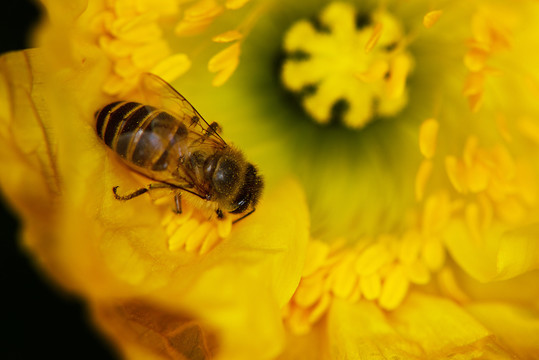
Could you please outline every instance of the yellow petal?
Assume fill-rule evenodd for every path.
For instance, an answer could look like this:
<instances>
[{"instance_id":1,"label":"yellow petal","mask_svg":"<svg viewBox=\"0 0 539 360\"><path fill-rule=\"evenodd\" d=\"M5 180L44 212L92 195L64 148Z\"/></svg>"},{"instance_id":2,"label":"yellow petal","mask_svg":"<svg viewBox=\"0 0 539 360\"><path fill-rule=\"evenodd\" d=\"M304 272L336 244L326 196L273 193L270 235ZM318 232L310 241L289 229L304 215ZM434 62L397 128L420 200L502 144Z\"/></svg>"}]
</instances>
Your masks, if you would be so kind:
<instances>
[{"instance_id":1,"label":"yellow petal","mask_svg":"<svg viewBox=\"0 0 539 360\"><path fill-rule=\"evenodd\" d=\"M496 278L498 280L511 278L533 270L539 269L539 243L537 240L539 233L539 225L535 224L503 233L500 243L497 255Z\"/></svg>"},{"instance_id":2,"label":"yellow petal","mask_svg":"<svg viewBox=\"0 0 539 360\"><path fill-rule=\"evenodd\" d=\"M343 359L350 358L351 353L359 359L384 359L399 358L403 359L420 358L431 359L452 358L471 359L484 355L488 358L490 349L497 346L489 331L453 302L442 298L412 292L405 302L397 309L387 314L371 302L364 301L354 304L338 299L334 300L328 311L327 322L329 342L327 346L329 353L328 358Z\"/></svg>"},{"instance_id":3,"label":"yellow petal","mask_svg":"<svg viewBox=\"0 0 539 360\"><path fill-rule=\"evenodd\" d=\"M498 302L485 302L487 303L470 304L465 307L472 315L480 321L500 339L504 345L510 349L521 359L532 359L539 354L539 312L536 308L520 306L515 304L506 304Z\"/></svg>"},{"instance_id":4,"label":"yellow petal","mask_svg":"<svg viewBox=\"0 0 539 360\"><path fill-rule=\"evenodd\" d=\"M444 237L446 247L453 258L459 265L463 269L472 277L482 282L489 281L496 278L496 250L500 235L500 229L490 229L487 234L483 234L484 239L474 240L473 235L464 221L453 221L448 227Z\"/></svg>"},{"instance_id":5,"label":"yellow petal","mask_svg":"<svg viewBox=\"0 0 539 360\"><path fill-rule=\"evenodd\" d=\"M459 264L469 275L482 282L508 279L539 268L539 247L536 240L537 234L537 224L511 230L493 226L486 230L481 236L481 242L473 241L473 236L477 236L470 232L469 228L461 222L453 222L450 227L445 238L447 246L451 254Z\"/></svg>"},{"instance_id":6,"label":"yellow petal","mask_svg":"<svg viewBox=\"0 0 539 360\"><path fill-rule=\"evenodd\" d=\"M490 334L480 323L453 302L443 298L411 292L404 303L392 314L391 319L394 328L408 340L421 345L425 355L430 358L435 354L440 357L459 354L481 354L481 349Z\"/></svg>"}]
</instances>

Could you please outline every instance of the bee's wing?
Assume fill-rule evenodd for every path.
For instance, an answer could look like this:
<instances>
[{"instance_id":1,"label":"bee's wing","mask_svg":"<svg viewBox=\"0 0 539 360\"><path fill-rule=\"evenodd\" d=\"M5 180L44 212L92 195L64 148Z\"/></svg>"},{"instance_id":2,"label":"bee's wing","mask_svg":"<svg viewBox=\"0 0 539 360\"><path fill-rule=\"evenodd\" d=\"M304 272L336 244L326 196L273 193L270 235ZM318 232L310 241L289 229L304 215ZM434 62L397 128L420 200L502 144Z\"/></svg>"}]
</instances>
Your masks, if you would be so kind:
<instances>
[{"instance_id":1,"label":"bee's wing","mask_svg":"<svg viewBox=\"0 0 539 360\"><path fill-rule=\"evenodd\" d=\"M189 126L191 131L195 131L206 138L204 142L211 142L216 147L223 148L228 147L226 143L217 132L216 128L209 125L206 121L190 103L187 99L183 96L164 80L156 75L149 73L144 73L141 77L141 86L145 97L148 104L161 108L173 114Z\"/></svg>"}]
</instances>

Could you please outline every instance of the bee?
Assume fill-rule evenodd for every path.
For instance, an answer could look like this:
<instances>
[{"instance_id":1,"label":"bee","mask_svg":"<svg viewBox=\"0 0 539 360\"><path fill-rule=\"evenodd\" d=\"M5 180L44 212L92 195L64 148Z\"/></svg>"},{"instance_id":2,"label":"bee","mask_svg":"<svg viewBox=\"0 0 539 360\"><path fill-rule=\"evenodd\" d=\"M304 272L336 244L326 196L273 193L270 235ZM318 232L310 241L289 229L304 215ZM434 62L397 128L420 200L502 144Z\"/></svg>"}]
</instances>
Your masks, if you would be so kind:
<instances>
[{"instance_id":1,"label":"bee","mask_svg":"<svg viewBox=\"0 0 539 360\"><path fill-rule=\"evenodd\" d=\"M142 92L150 104L133 101L119 101L108 104L95 113L97 135L107 146L111 148L130 169L154 181L147 186L126 195L117 194L118 185L113 188L114 197L119 200L129 200L156 188L166 188L174 190L175 212L182 213L181 194L187 193L212 203L219 219L224 218L224 212L241 216L233 221L241 220L254 212L263 188L264 183L255 166L247 161L241 151L226 142L220 135L220 126L214 122L209 124L184 97L158 76L147 73L142 76L141 85Z\"/></svg>"}]
</instances>

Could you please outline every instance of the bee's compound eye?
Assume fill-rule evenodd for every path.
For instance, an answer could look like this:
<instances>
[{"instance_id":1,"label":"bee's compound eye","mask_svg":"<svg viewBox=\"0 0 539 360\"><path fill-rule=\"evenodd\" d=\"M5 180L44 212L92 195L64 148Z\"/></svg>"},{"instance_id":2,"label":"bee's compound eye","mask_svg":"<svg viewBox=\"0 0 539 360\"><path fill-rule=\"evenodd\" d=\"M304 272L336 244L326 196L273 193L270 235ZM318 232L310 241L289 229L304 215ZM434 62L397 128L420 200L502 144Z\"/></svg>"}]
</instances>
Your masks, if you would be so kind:
<instances>
[{"instance_id":1,"label":"bee's compound eye","mask_svg":"<svg viewBox=\"0 0 539 360\"><path fill-rule=\"evenodd\" d=\"M234 188L234 186L238 180L239 176L240 169L236 162L230 159L226 158L222 158L219 162L215 171L213 175L213 184L215 189L218 193L225 194L230 193Z\"/></svg>"}]
</instances>

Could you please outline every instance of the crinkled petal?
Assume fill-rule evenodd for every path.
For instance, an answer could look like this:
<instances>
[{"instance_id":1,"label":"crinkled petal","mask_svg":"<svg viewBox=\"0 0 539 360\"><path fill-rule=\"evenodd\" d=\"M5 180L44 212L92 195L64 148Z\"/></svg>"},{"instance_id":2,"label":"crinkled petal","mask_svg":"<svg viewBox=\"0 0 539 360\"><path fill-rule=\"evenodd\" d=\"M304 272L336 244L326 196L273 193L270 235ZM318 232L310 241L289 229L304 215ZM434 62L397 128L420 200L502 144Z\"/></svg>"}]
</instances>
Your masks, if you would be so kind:
<instances>
[{"instance_id":1,"label":"crinkled petal","mask_svg":"<svg viewBox=\"0 0 539 360\"><path fill-rule=\"evenodd\" d=\"M531 308L508 303L492 302L487 302L483 303L475 303L464 307L470 313L487 328L498 336L505 347L509 348L512 351L521 359L534 359L539 353L539 311L535 308Z\"/></svg>"},{"instance_id":2,"label":"crinkled petal","mask_svg":"<svg viewBox=\"0 0 539 360\"><path fill-rule=\"evenodd\" d=\"M506 355L486 328L456 304L446 299L413 292L398 309L389 313L380 310L375 304L365 301L354 304L341 300L335 300L328 314L329 348L331 358L340 359L387 359L394 358L417 359L441 359L450 357L459 359L490 358Z\"/></svg>"},{"instance_id":3,"label":"crinkled petal","mask_svg":"<svg viewBox=\"0 0 539 360\"><path fill-rule=\"evenodd\" d=\"M449 228L445 238L448 249L455 260L470 275L481 282L505 280L539 268L539 246L537 242L537 226L533 225L509 231L500 227L492 226L484 232L482 239L478 241L472 237L464 223L455 221Z\"/></svg>"}]
</instances>

